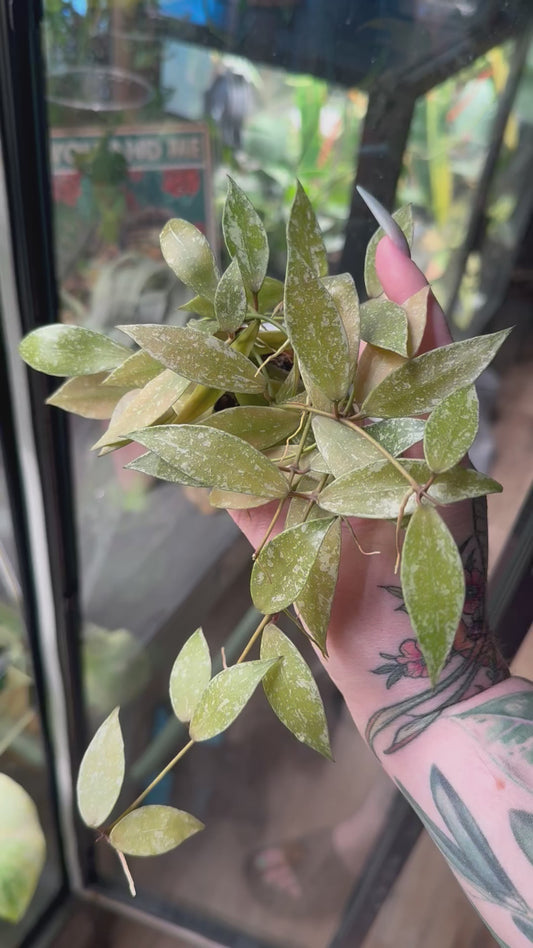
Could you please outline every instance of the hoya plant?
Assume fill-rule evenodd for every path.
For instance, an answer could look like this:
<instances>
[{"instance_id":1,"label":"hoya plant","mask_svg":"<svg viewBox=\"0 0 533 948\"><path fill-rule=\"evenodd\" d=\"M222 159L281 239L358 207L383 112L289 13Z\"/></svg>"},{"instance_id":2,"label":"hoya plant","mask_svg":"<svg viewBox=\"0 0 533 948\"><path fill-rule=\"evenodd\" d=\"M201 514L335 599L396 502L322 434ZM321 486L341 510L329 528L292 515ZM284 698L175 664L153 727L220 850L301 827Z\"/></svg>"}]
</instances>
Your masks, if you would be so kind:
<instances>
[{"instance_id":1,"label":"hoya plant","mask_svg":"<svg viewBox=\"0 0 533 948\"><path fill-rule=\"evenodd\" d=\"M263 617L237 661L213 676L209 647L200 628L184 644L170 673L170 700L177 719L188 724L190 740L130 806L110 821L124 779L125 757L118 708L103 722L85 753L77 782L80 816L116 849L133 889L125 855L155 855L173 848L204 827L193 815L169 806L141 805L152 787L198 742L209 740L230 726L260 683L275 714L295 737L328 758L330 754L327 724L318 689L297 647L278 627L278 617L292 607L297 627L327 659L327 629L336 586L343 526L358 545L351 518L382 519L396 524L397 562L406 607L433 684L447 660L464 605L465 583L459 550L442 516L447 504L501 490L497 482L461 463L478 430L478 402L473 384L500 347L508 331L477 337L418 355L426 323L429 290L425 287L400 306L385 299L374 264L381 228L370 241L364 264L368 301L360 303L350 274L330 275L323 241L312 206L298 184L287 227L287 269L284 283L268 276L269 246L262 221L245 194L230 179L222 224L230 264L222 274L205 236L186 220L171 220L160 235L164 260L192 293L184 308L194 314L186 326L122 325L123 343L76 325L51 325L33 331L21 342L21 356L33 369L68 378L48 400L50 404L89 418L109 419L106 430L93 447L104 455L134 441L146 451L125 466L175 484L209 488L213 507L243 511L274 501L271 522L254 555L250 598ZM414 225L409 207L396 212L394 238L408 251ZM422 442L424 459L405 458L406 450ZM367 196L379 219L380 208Z\"/></svg>"}]
</instances>

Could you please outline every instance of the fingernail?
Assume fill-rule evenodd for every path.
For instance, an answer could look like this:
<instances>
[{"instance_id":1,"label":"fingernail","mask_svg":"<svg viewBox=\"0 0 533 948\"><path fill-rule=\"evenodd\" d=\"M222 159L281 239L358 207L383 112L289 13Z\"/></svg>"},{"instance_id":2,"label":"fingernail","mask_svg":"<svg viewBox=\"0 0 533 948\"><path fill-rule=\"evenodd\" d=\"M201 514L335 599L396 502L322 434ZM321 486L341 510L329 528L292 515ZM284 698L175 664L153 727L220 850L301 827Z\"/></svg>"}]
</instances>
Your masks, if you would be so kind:
<instances>
[{"instance_id":1,"label":"fingernail","mask_svg":"<svg viewBox=\"0 0 533 948\"><path fill-rule=\"evenodd\" d=\"M374 217L385 233L398 249L407 257L411 257L409 245L403 232L395 220L377 199L370 194L365 188L357 185L356 189Z\"/></svg>"}]
</instances>

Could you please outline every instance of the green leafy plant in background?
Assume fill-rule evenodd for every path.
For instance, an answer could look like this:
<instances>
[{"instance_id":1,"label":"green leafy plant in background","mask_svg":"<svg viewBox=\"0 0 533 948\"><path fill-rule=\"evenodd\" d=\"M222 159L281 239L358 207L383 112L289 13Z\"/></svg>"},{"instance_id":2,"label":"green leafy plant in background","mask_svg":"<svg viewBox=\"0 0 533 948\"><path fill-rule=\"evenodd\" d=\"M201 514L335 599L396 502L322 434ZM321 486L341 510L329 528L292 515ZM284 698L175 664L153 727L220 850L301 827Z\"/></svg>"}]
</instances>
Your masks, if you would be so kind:
<instances>
[{"instance_id":1,"label":"green leafy plant in background","mask_svg":"<svg viewBox=\"0 0 533 948\"><path fill-rule=\"evenodd\" d=\"M78 412L81 391L84 415L102 417L102 403L108 404L109 426L94 447L104 454L134 441L146 452L126 466L166 481L209 488L213 507L241 510L275 502L270 525L254 556L250 596L263 618L236 662L213 676L209 649L201 629L194 632L180 651L170 675L170 700L177 718L188 724L190 740L126 810L109 822L123 783L125 764L118 708L104 721L86 752L77 783L81 817L115 848L128 875L125 854L150 855L173 848L203 827L194 816L170 807L141 805L150 791L196 742L208 741L231 725L260 683L275 714L298 739L328 758L330 751L324 708L310 671L294 643L278 628L278 617L293 605L300 630L327 657L327 629L337 578L343 525L356 539L350 517L388 520L397 531L397 560L405 603L433 684L446 663L463 608L466 589L459 551L442 515L447 505L502 489L493 479L460 464L477 431L477 402L473 384L506 339L507 330L418 354L426 322L429 289L421 290L400 307L385 300L376 272L375 253L381 231L370 242L364 266L369 301L361 304L349 274L329 275L323 239L308 196L298 184L287 227L288 264L284 283L268 277L269 246L262 220L245 194L230 179L222 226L231 263L222 275L205 237L187 220L171 220L161 233L162 256L193 295L186 307L197 315L187 326L125 325L123 345L93 330L67 325L46 326L31 333L21 342L21 356L34 369L69 378L48 401L59 407ZM408 207L394 215L410 244L413 220ZM424 459L406 459L402 453L422 442ZM260 657L248 658L257 642Z\"/></svg>"},{"instance_id":2,"label":"green leafy plant in background","mask_svg":"<svg viewBox=\"0 0 533 948\"><path fill-rule=\"evenodd\" d=\"M6 774L0 773L0 798L2 802L0 809L0 917L15 924L23 917L36 888L45 860L45 840L34 803L22 787Z\"/></svg>"}]
</instances>

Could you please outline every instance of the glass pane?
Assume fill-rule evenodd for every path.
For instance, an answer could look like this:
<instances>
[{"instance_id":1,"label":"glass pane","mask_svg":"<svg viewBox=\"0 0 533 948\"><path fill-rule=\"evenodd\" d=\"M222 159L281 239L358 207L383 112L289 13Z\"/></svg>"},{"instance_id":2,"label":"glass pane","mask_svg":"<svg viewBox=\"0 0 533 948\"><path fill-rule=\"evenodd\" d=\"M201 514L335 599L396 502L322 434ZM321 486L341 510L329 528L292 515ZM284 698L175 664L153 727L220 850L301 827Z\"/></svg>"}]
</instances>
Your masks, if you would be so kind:
<instances>
[{"instance_id":1,"label":"glass pane","mask_svg":"<svg viewBox=\"0 0 533 948\"><path fill-rule=\"evenodd\" d=\"M31 654L23 616L19 572L3 460L0 452L0 772L15 781L28 793L35 804L46 841L46 862L36 891L25 914L16 925L0 919L0 943L3 948L15 948L59 891L62 881L60 860L57 844L55 819L52 806L50 774L37 706Z\"/></svg>"}]
</instances>

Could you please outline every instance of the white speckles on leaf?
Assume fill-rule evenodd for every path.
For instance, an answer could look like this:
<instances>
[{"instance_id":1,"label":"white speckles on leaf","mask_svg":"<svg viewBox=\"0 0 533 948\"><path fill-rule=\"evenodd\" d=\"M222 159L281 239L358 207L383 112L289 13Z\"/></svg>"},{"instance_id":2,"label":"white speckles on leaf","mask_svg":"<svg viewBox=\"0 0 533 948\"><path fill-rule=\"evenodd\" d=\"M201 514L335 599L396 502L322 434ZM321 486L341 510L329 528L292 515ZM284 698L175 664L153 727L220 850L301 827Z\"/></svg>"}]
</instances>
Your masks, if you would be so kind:
<instances>
[{"instance_id":1,"label":"white speckles on leaf","mask_svg":"<svg viewBox=\"0 0 533 948\"><path fill-rule=\"evenodd\" d=\"M341 548L341 522L338 517L331 524L321 544L315 561L311 569L306 583L295 602L295 607L312 638L324 654L327 654L327 646L326 637L329 624L332 604L337 582Z\"/></svg>"},{"instance_id":2,"label":"white speckles on leaf","mask_svg":"<svg viewBox=\"0 0 533 948\"><path fill-rule=\"evenodd\" d=\"M354 281L348 272L323 278L322 282L332 297L336 305L344 327L348 343L350 366L350 378L353 378L359 355L360 331L360 310L358 296Z\"/></svg>"},{"instance_id":3,"label":"white speckles on leaf","mask_svg":"<svg viewBox=\"0 0 533 948\"><path fill-rule=\"evenodd\" d=\"M298 429L299 417L296 412L292 413L285 410L266 406L244 406L222 410L211 415L205 424L210 427L225 431L247 441L260 451L286 441Z\"/></svg>"},{"instance_id":4,"label":"white speckles on leaf","mask_svg":"<svg viewBox=\"0 0 533 948\"><path fill-rule=\"evenodd\" d=\"M244 282L251 292L256 293L261 289L267 270L269 255L268 240L262 221L248 198L232 179L228 177L228 191L223 213L222 224L226 246L231 256L237 259Z\"/></svg>"},{"instance_id":5,"label":"white speckles on leaf","mask_svg":"<svg viewBox=\"0 0 533 948\"><path fill-rule=\"evenodd\" d=\"M378 243L385 234L381 227L374 234L368 245L365 258L364 273L365 284L369 297L377 297L383 292L382 287L377 275L375 264L376 251ZM414 228L412 210L411 206L407 205L394 212L392 216L404 233L410 247L412 243Z\"/></svg>"},{"instance_id":6,"label":"white speckles on leaf","mask_svg":"<svg viewBox=\"0 0 533 948\"><path fill-rule=\"evenodd\" d=\"M86 750L80 766L77 783L77 798L80 815L87 825L93 827L101 826L110 814L119 796L124 777L125 766L123 738L119 721L119 709L115 708L99 727Z\"/></svg>"},{"instance_id":7,"label":"white speckles on leaf","mask_svg":"<svg viewBox=\"0 0 533 948\"><path fill-rule=\"evenodd\" d=\"M19 352L23 360L34 369L55 376L74 376L89 375L111 370L122 363L130 354L130 350L114 342L103 334L77 326L57 324L39 327L24 337L19 346Z\"/></svg>"},{"instance_id":8,"label":"white speckles on leaf","mask_svg":"<svg viewBox=\"0 0 533 948\"><path fill-rule=\"evenodd\" d=\"M287 244L289 251L296 250L308 266L317 277L327 276L328 270L328 261L323 239L314 211L307 194L298 180L295 198L292 206L287 227Z\"/></svg>"},{"instance_id":9,"label":"white speckles on leaf","mask_svg":"<svg viewBox=\"0 0 533 948\"><path fill-rule=\"evenodd\" d=\"M179 720L186 723L190 720L201 697L211 678L211 662L208 644L200 627L188 639L180 651L175 661L170 675L169 692L172 707Z\"/></svg>"},{"instance_id":10,"label":"white speckles on leaf","mask_svg":"<svg viewBox=\"0 0 533 948\"><path fill-rule=\"evenodd\" d=\"M212 251L206 238L194 225L187 221L180 219L173 219L166 224L160 236L160 243L163 256L167 264L184 284L192 288L200 296L213 301L219 277L218 271Z\"/></svg>"},{"instance_id":11,"label":"white speckles on leaf","mask_svg":"<svg viewBox=\"0 0 533 948\"><path fill-rule=\"evenodd\" d=\"M251 592L254 605L264 614L275 613L288 606L296 599L306 583L321 544L330 524L329 520L319 519L304 522L288 529L279 534L266 545L254 563L251 581Z\"/></svg>"},{"instance_id":12,"label":"white speckles on leaf","mask_svg":"<svg viewBox=\"0 0 533 948\"><path fill-rule=\"evenodd\" d=\"M393 519L397 517L404 497L409 488L409 484L399 471L390 462L382 461L343 475L323 490L320 496L320 503L323 508L341 516L357 516L374 519ZM414 502L410 500L406 508L406 513L410 512Z\"/></svg>"},{"instance_id":13,"label":"white speckles on leaf","mask_svg":"<svg viewBox=\"0 0 533 948\"><path fill-rule=\"evenodd\" d=\"M476 435L478 427L479 405L476 391L473 385L453 393L435 408L427 422L424 435L424 452L429 468L436 473L448 470L458 463L468 451Z\"/></svg>"},{"instance_id":14,"label":"white speckles on leaf","mask_svg":"<svg viewBox=\"0 0 533 948\"><path fill-rule=\"evenodd\" d=\"M318 448L330 471L337 477L352 471L383 460L383 455L379 449L352 429L333 419L316 416L312 424Z\"/></svg>"},{"instance_id":15,"label":"white speckles on leaf","mask_svg":"<svg viewBox=\"0 0 533 948\"><path fill-rule=\"evenodd\" d=\"M204 828L204 824L189 813L165 805L147 805L136 809L122 818L113 828L110 834L110 841L114 848L127 855L145 857L159 855L175 848L187 839Z\"/></svg>"},{"instance_id":16,"label":"white speckles on leaf","mask_svg":"<svg viewBox=\"0 0 533 948\"><path fill-rule=\"evenodd\" d=\"M94 449L105 447L127 439L130 432L136 429L149 426L161 419L183 393L190 384L189 380L182 378L173 371L166 369L146 384L144 388L127 393L116 406L106 432L94 445Z\"/></svg>"},{"instance_id":17,"label":"white speckles on leaf","mask_svg":"<svg viewBox=\"0 0 533 948\"><path fill-rule=\"evenodd\" d=\"M46 403L87 418L105 420L110 418L118 402L128 391L124 388L109 388L102 384L106 377L106 373L99 373L95 375L79 376L68 380L52 395L47 399Z\"/></svg>"},{"instance_id":18,"label":"white speckles on leaf","mask_svg":"<svg viewBox=\"0 0 533 948\"><path fill-rule=\"evenodd\" d=\"M402 307L386 299L381 300L371 300L361 306L360 314L361 324L361 336L366 342L378 347L395 352L400 355L407 357L408 326L406 312Z\"/></svg>"},{"instance_id":19,"label":"white speckles on leaf","mask_svg":"<svg viewBox=\"0 0 533 948\"><path fill-rule=\"evenodd\" d=\"M220 280L215 295L215 315L220 328L229 332L237 330L241 325L247 313L247 298L237 258L234 258Z\"/></svg>"},{"instance_id":20,"label":"white speckles on leaf","mask_svg":"<svg viewBox=\"0 0 533 948\"><path fill-rule=\"evenodd\" d=\"M190 726L190 735L193 740L198 741L208 740L227 729L243 709L263 677L275 663L275 659L250 661L224 669L213 678L203 693L192 718Z\"/></svg>"}]
</instances>

